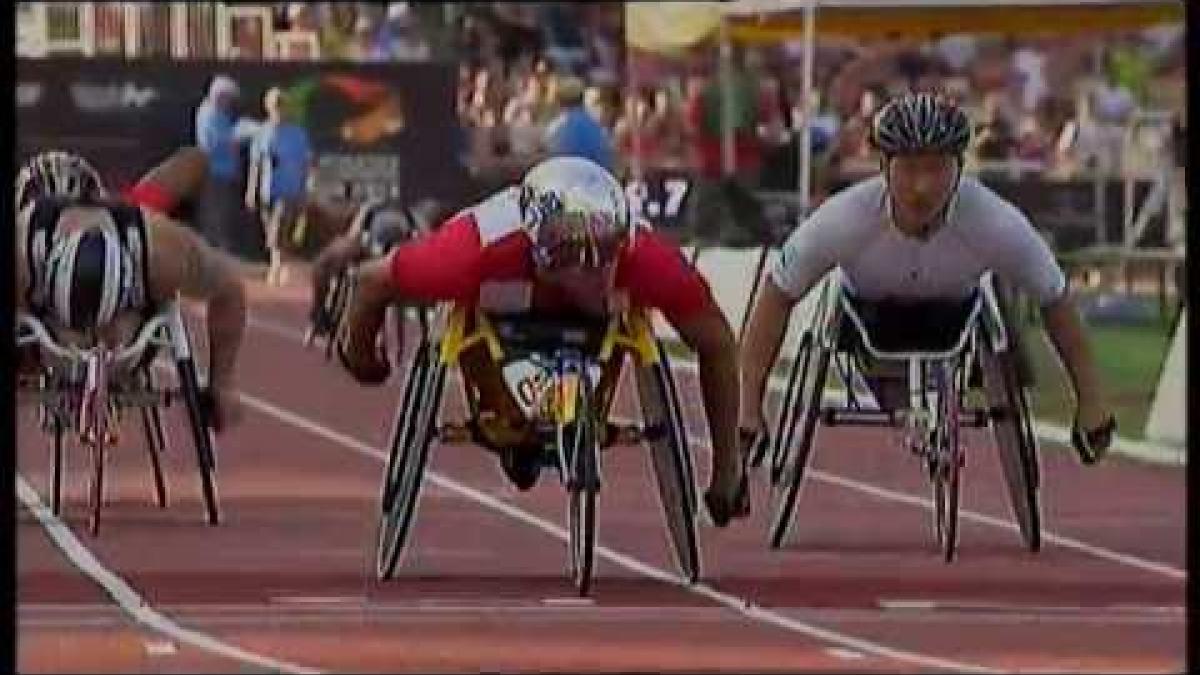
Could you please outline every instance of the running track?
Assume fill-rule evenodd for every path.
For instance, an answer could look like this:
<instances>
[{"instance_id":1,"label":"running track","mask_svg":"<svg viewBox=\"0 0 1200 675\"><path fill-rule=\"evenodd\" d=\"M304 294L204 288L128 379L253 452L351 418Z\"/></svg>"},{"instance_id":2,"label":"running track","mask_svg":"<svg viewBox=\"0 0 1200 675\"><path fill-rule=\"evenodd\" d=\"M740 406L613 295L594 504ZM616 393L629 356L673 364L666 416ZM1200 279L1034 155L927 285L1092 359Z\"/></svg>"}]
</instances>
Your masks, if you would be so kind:
<instances>
[{"instance_id":1,"label":"running track","mask_svg":"<svg viewBox=\"0 0 1200 675\"><path fill-rule=\"evenodd\" d=\"M218 440L222 525L203 525L193 455L179 404L167 411L169 508L154 507L149 470L135 416L131 416L112 465L109 497L98 539L86 534L80 466L67 481L63 523L48 513L49 453L29 408L19 409L18 632L19 672L642 671L1072 671L1179 672L1185 663L1185 481L1182 471L1119 458L1085 469L1063 448L1043 447L1045 545L1036 556L1024 551L1009 519L997 465L985 434L970 434L959 559L944 565L930 543L927 492L918 464L894 446L886 430L841 430L821 436L788 549L771 552L765 545L767 491L761 474L753 482L755 516L723 530L701 525L703 584L689 588L677 583L646 461L639 447L615 447L606 456L599 514L601 554L592 602L580 602L566 576L565 499L552 473L526 494L509 487L492 456L466 444L435 446L411 545L394 582L374 581L373 546L383 449L399 387L363 388L300 341L304 305L300 287L271 291L252 281L252 317L241 356L242 424ZM681 373L700 484L706 485L708 454L694 376ZM448 415L460 415L457 379L447 386ZM616 412L632 416L634 398L626 388Z\"/></svg>"}]
</instances>

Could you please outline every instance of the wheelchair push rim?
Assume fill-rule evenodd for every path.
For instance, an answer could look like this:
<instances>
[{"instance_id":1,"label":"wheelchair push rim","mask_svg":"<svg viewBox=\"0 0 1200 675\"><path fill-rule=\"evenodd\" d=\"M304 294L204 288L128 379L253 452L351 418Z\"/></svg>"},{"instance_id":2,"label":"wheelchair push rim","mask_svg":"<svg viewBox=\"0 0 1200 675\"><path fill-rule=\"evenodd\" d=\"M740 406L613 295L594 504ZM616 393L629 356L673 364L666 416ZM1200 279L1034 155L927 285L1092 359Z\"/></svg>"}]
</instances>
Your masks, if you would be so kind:
<instances>
[{"instance_id":1,"label":"wheelchair push rim","mask_svg":"<svg viewBox=\"0 0 1200 675\"><path fill-rule=\"evenodd\" d=\"M391 495L391 500L380 515L376 556L376 573L380 581L392 578L408 541L419 503L425 468L434 436L446 374L446 365L434 362L438 353L432 344L423 341L424 350L418 349L418 355L425 357L414 363L411 379L419 376L410 406L401 408L400 415L413 420L406 426L401 419L397 421L395 433L405 432L403 439L394 436L389 471L385 476L384 492Z\"/></svg>"},{"instance_id":2,"label":"wheelchair push rim","mask_svg":"<svg viewBox=\"0 0 1200 675\"><path fill-rule=\"evenodd\" d=\"M643 440L649 451L649 462L654 476L667 535L680 573L688 583L697 582L700 572L699 555L696 531L696 504L694 500L694 476L688 455L689 450L678 407L670 391L670 370L664 355L660 353L660 362L647 366L639 366L636 375L644 425Z\"/></svg>"}]
</instances>

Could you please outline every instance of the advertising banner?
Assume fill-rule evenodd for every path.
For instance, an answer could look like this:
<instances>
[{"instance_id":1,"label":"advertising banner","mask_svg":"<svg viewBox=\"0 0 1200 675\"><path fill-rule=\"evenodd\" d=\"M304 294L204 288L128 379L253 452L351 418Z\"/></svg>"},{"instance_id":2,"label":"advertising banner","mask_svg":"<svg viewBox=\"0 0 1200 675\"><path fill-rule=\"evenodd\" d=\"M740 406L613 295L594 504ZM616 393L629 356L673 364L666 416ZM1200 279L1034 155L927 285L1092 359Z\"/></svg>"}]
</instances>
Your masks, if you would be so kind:
<instances>
[{"instance_id":1,"label":"advertising banner","mask_svg":"<svg viewBox=\"0 0 1200 675\"><path fill-rule=\"evenodd\" d=\"M39 150L58 148L79 152L92 161L116 190L128 185L179 146L195 144L195 114L215 74L231 76L240 86L239 113L249 129L266 117L261 103L267 89L279 86L289 97L293 120L305 128L314 151L317 190L409 198L433 197L453 201L460 197L467 176L459 161L460 134L454 109L455 73L453 64L421 63L389 63L385 64L144 59L140 60L54 58L17 60L17 161Z\"/></svg>"}]
</instances>

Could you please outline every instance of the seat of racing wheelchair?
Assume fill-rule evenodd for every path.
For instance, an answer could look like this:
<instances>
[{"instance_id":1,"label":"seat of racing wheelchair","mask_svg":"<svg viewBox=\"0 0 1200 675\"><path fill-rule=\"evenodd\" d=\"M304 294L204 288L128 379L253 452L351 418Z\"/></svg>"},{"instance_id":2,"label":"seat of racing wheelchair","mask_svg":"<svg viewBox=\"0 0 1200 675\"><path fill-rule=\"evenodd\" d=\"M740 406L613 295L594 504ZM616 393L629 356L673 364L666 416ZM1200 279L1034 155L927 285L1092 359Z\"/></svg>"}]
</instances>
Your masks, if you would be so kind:
<instances>
[{"instance_id":1,"label":"seat of racing wheelchair","mask_svg":"<svg viewBox=\"0 0 1200 675\"><path fill-rule=\"evenodd\" d=\"M567 346L576 348L585 353L596 353L600 350L608 324L608 318L572 314L556 315L501 314L489 313L485 316L498 337L506 347L522 352L537 351L550 351Z\"/></svg>"},{"instance_id":2,"label":"seat of racing wheelchair","mask_svg":"<svg viewBox=\"0 0 1200 675\"><path fill-rule=\"evenodd\" d=\"M892 297L876 300L862 299L843 286L841 297L844 314L838 336L838 350L853 353L869 351L863 341L864 336L880 354L927 353L944 353L953 351L962 341L963 335L971 326L980 309L982 297L977 289L965 299L904 299Z\"/></svg>"}]
</instances>

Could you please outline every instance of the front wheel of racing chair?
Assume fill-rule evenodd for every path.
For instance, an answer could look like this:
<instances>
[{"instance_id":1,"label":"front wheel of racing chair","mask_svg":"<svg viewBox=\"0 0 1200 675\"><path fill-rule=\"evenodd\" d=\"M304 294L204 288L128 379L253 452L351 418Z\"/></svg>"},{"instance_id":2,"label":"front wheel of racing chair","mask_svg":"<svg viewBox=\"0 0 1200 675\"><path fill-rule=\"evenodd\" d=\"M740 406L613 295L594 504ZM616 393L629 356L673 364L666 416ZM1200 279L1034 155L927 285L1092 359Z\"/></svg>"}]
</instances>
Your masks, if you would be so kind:
<instances>
[{"instance_id":1,"label":"front wheel of racing chair","mask_svg":"<svg viewBox=\"0 0 1200 675\"><path fill-rule=\"evenodd\" d=\"M161 453L165 450L166 444L159 408L156 404L140 408L139 412L148 454L150 458L155 484L155 496L157 505L161 508L167 507L167 490L161 464ZM151 368L146 368L142 371L143 387L148 391L155 392L155 381Z\"/></svg>"},{"instance_id":2,"label":"front wheel of racing chair","mask_svg":"<svg viewBox=\"0 0 1200 675\"><path fill-rule=\"evenodd\" d=\"M700 574L700 561L696 529L697 502L693 467L680 405L667 354L660 341L656 340L657 361L651 364L637 366L636 380L643 419L642 439L649 446L651 463L670 540L681 575L690 583L696 583Z\"/></svg>"},{"instance_id":3,"label":"front wheel of racing chair","mask_svg":"<svg viewBox=\"0 0 1200 675\"><path fill-rule=\"evenodd\" d=\"M958 538L959 511L963 457L960 415L963 405L963 393L966 371L961 359L948 359L929 364L934 383L934 389L937 400L935 434L931 464L931 486L934 506L933 513L933 530L935 541L941 551L946 562L951 562L955 556Z\"/></svg>"},{"instance_id":4,"label":"front wheel of racing chair","mask_svg":"<svg viewBox=\"0 0 1200 675\"><path fill-rule=\"evenodd\" d=\"M596 501L600 487L599 464L599 442L596 416L592 406L593 394L588 375L584 372L575 373L575 388L574 413L558 434L558 442L564 445L560 450L562 456L567 458L569 473L566 483L568 494L569 552L570 572L579 595L583 598L589 594L593 578L597 532L596 527Z\"/></svg>"},{"instance_id":5,"label":"front wheel of racing chair","mask_svg":"<svg viewBox=\"0 0 1200 675\"><path fill-rule=\"evenodd\" d=\"M433 442L446 374L446 365L441 362L438 343L432 342L425 332L417 348L407 378L401 402L395 416L389 441L390 453L381 493L381 510L376 551L376 575L383 582L392 578L407 541L417 506L430 446Z\"/></svg>"},{"instance_id":6,"label":"front wheel of racing chair","mask_svg":"<svg viewBox=\"0 0 1200 675\"><path fill-rule=\"evenodd\" d=\"M208 392L202 392L191 348L190 338L180 309L176 303L169 310L168 334L178 377L180 393L183 397L197 458L197 464L206 519L209 525L218 525L220 520L215 483L216 468L214 446L209 419L211 404Z\"/></svg>"}]
</instances>

